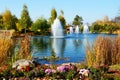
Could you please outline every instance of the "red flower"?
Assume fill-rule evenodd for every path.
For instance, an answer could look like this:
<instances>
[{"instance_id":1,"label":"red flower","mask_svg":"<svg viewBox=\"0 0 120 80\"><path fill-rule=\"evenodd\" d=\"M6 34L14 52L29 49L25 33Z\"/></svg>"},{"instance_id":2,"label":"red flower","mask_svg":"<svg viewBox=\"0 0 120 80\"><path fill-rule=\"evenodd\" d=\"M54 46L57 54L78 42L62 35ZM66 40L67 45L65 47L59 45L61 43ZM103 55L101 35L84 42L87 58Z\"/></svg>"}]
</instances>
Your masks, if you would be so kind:
<instances>
[{"instance_id":1,"label":"red flower","mask_svg":"<svg viewBox=\"0 0 120 80\"><path fill-rule=\"evenodd\" d=\"M28 66L26 66L25 71L30 71L30 67Z\"/></svg>"}]
</instances>

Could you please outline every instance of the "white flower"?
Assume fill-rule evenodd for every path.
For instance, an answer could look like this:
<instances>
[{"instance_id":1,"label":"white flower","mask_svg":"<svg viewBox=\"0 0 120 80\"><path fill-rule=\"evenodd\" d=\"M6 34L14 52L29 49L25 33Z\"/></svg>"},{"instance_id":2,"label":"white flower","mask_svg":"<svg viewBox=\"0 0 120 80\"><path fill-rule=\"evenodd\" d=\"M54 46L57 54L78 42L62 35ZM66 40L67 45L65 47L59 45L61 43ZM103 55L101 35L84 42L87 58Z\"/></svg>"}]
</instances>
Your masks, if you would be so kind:
<instances>
[{"instance_id":1,"label":"white flower","mask_svg":"<svg viewBox=\"0 0 120 80\"><path fill-rule=\"evenodd\" d=\"M17 69L20 70L22 69L22 66L18 66Z\"/></svg>"},{"instance_id":2,"label":"white flower","mask_svg":"<svg viewBox=\"0 0 120 80\"><path fill-rule=\"evenodd\" d=\"M87 77L88 75L89 77L89 73L90 73L88 69L80 69L79 74L80 74Z\"/></svg>"}]
</instances>

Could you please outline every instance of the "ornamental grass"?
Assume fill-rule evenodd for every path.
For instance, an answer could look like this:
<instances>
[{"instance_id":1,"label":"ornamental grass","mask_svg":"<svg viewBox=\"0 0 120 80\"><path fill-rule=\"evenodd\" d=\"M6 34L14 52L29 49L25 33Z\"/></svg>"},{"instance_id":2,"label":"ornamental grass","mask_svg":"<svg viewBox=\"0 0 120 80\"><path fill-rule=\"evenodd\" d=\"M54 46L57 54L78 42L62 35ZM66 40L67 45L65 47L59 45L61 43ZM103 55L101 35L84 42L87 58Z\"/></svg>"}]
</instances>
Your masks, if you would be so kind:
<instances>
[{"instance_id":1,"label":"ornamental grass","mask_svg":"<svg viewBox=\"0 0 120 80\"><path fill-rule=\"evenodd\" d=\"M10 38L0 38L0 65L5 64L8 59L9 59L12 54L11 55L12 51L13 45L14 44L12 39Z\"/></svg>"},{"instance_id":2,"label":"ornamental grass","mask_svg":"<svg viewBox=\"0 0 120 80\"><path fill-rule=\"evenodd\" d=\"M107 66L116 64L120 64L120 57L119 59L120 55L120 36L112 37L106 37L98 36L95 41L94 43L95 44L91 46L89 45L87 46L86 51L86 60L89 67L96 66Z\"/></svg>"}]
</instances>

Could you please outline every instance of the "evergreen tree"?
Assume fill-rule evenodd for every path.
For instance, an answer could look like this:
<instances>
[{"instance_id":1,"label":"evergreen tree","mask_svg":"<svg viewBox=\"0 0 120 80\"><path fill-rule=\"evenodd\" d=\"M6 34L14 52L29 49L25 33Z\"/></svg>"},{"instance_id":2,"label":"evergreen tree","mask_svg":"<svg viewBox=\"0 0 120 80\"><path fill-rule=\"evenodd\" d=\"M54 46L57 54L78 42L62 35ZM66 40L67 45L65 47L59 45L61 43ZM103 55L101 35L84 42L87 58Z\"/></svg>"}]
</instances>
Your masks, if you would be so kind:
<instances>
[{"instance_id":1,"label":"evergreen tree","mask_svg":"<svg viewBox=\"0 0 120 80\"><path fill-rule=\"evenodd\" d=\"M26 29L29 29L31 26L32 22L30 17L29 14L28 10L26 5L24 5L23 8L20 21L20 24L23 30L24 28L26 32Z\"/></svg>"},{"instance_id":2,"label":"evergreen tree","mask_svg":"<svg viewBox=\"0 0 120 80\"><path fill-rule=\"evenodd\" d=\"M54 7L51 11L51 17L49 19L49 23L52 24L53 24L53 23L57 16L57 13Z\"/></svg>"},{"instance_id":3,"label":"evergreen tree","mask_svg":"<svg viewBox=\"0 0 120 80\"><path fill-rule=\"evenodd\" d=\"M81 21L83 21L82 17L81 17L78 15L76 15L73 22L73 25L77 26L78 25L79 26L83 24L83 22Z\"/></svg>"},{"instance_id":4,"label":"evergreen tree","mask_svg":"<svg viewBox=\"0 0 120 80\"><path fill-rule=\"evenodd\" d=\"M18 22L18 18L14 15L12 17L12 29L16 29L15 30L17 29L16 23Z\"/></svg>"}]
</instances>

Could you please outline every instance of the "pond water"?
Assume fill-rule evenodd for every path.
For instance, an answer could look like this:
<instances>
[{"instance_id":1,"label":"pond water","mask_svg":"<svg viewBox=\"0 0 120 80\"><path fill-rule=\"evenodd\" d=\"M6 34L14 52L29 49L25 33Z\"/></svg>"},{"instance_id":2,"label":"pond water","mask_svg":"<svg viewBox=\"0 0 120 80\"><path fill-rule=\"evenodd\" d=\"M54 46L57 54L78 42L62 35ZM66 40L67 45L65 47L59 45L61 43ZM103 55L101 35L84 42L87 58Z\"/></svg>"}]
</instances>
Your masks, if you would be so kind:
<instances>
[{"instance_id":1,"label":"pond water","mask_svg":"<svg viewBox=\"0 0 120 80\"><path fill-rule=\"evenodd\" d=\"M76 63L81 62L85 60L85 51L86 47L88 44L88 43L92 45L93 44L96 37L99 36L115 36L117 35L105 34L84 34L81 33L77 34L70 34L63 37L65 38L53 38L50 36L33 36L31 40L32 51L32 55L33 59L37 60L39 63L44 64L48 64L52 63L55 64L70 63L74 62ZM52 55L55 54L53 55L60 58L60 60L48 61L41 58L48 56L46 57L48 57Z\"/></svg>"}]
</instances>

